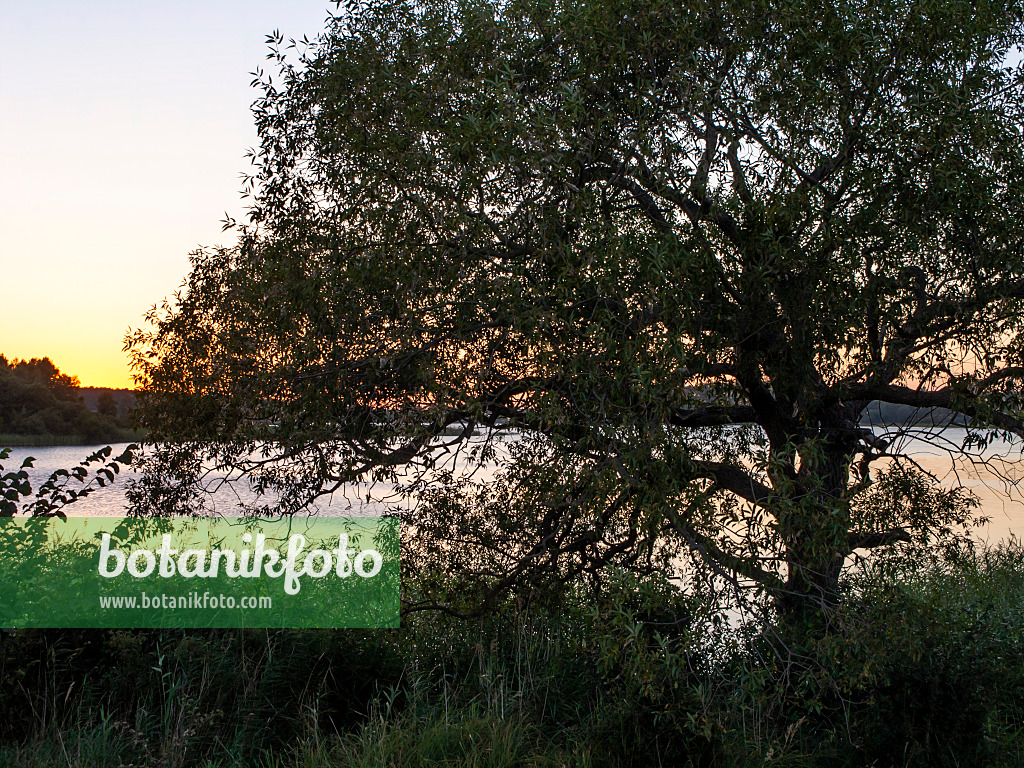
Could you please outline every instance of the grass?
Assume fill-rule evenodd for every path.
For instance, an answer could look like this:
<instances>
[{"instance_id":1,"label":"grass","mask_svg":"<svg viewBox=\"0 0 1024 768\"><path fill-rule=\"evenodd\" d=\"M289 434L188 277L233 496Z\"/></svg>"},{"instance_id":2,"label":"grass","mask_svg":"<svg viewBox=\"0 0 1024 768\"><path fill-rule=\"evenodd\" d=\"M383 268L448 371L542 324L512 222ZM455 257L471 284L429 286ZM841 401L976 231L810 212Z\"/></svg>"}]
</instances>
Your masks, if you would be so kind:
<instances>
[{"instance_id":1,"label":"grass","mask_svg":"<svg viewBox=\"0 0 1024 768\"><path fill-rule=\"evenodd\" d=\"M1019 768L1024 757L1024 625L1018 611L1024 596L1024 552L1005 550L958 569L884 583L864 593L854 631L817 649L819 666L796 687L784 687L749 653L713 666L705 665L686 631L665 638L668 614L681 608L678 596L629 579L599 596L583 596L549 611L508 604L494 616L471 622L418 613L396 631L0 631L0 768L124 768L132 765L165 768L492 768L578 766L582 768L832 766L839 768L984 765L993 768Z\"/></svg>"},{"instance_id":2,"label":"grass","mask_svg":"<svg viewBox=\"0 0 1024 768\"><path fill-rule=\"evenodd\" d=\"M48 434L36 435L25 435L5 433L0 433L0 446L11 447L20 447L29 446L33 447L68 446L85 445L77 435L61 436Z\"/></svg>"},{"instance_id":3,"label":"grass","mask_svg":"<svg viewBox=\"0 0 1024 768\"><path fill-rule=\"evenodd\" d=\"M9 768L115 768L156 765L163 767L234 768L244 764L256 768L538 768L569 766L589 768L594 765L590 747L544 736L537 727L521 719L501 719L491 714L466 712L439 719L406 715L372 719L355 732L342 735L325 733L315 726L296 741L292 747L246 760L236 755L206 756L193 762L186 747L176 754L153 755L141 749L133 732L122 724L110 724L64 733L57 728L30 743L0 750L0 765Z\"/></svg>"},{"instance_id":4,"label":"grass","mask_svg":"<svg viewBox=\"0 0 1024 768\"><path fill-rule=\"evenodd\" d=\"M144 439L146 434L144 431L123 429L111 439L96 441L86 441L79 435L30 434L0 433L0 447L42 447L65 446L86 446L137 441Z\"/></svg>"},{"instance_id":5,"label":"grass","mask_svg":"<svg viewBox=\"0 0 1024 768\"><path fill-rule=\"evenodd\" d=\"M315 731L300 741L293 753L284 758L272 757L266 762L267 768L427 768L444 766L454 768L501 768L577 766L588 768L593 765L589 748L574 742L571 738L545 735L540 728L522 717L500 718L493 713L470 707L462 711L418 716L407 712L394 716L389 713L376 713L355 733L325 737Z\"/></svg>"}]
</instances>

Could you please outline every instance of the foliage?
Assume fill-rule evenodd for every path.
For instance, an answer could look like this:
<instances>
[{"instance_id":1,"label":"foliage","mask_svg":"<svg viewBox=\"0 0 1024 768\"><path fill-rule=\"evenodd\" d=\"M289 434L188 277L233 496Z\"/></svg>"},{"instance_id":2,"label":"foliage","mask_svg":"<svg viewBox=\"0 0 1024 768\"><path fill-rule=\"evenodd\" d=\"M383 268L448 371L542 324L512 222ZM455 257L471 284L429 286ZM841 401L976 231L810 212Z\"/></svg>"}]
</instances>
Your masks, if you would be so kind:
<instances>
[{"instance_id":1,"label":"foliage","mask_svg":"<svg viewBox=\"0 0 1024 768\"><path fill-rule=\"evenodd\" d=\"M52 390L59 399L73 401L77 399L77 390L81 387L81 383L77 376L62 373L48 357L25 360L15 359L11 362L4 355L0 355L0 368L27 383L40 385Z\"/></svg>"},{"instance_id":2,"label":"foliage","mask_svg":"<svg viewBox=\"0 0 1024 768\"><path fill-rule=\"evenodd\" d=\"M112 392L104 390L98 397L98 407L97 412L102 415L116 420L118 413L117 404Z\"/></svg>"},{"instance_id":3,"label":"foliage","mask_svg":"<svg viewBox=\"0 0 1024 768\"><path fill-rule=\"evenodd\" d=\"M32 437L69 438L78 443L90 445L105 442L118 442L130 440L133 435L126 422L117 420L115 411L108 409L93 414L81 401L79 377L62 373L48 358L10 361L0 354L0 433L17 438L19 442L32 442Z\"/></svg>"},{"instance_id":4,"label":"foliage","mask_svg":"<svg viewBox=\"0 0 1024 768\"><path fill-rule=\"evenodd\" d=\"M34 492L27 470L32 468L35 458L26 457L17 471L4 473L0 463L0 518L13 517L18 514L26 514L35 517L65 517L64 507L86 497L96 490L114 482L122 467L131 464L138 446L131 444L118 457L111 458L113 451L109 445L89 455L70 470L62 468L55 470ZM0 461L8 459L10 449L0 447Z\"/></svg>"},{"instance_id":5,"label":"foliage","mask_svg":"<svg viewBox=\"0 0 1024 768\"><path fill-rule=\"evenodd\" d=\"M1024 756L1024 744L1020 744L1024 695L1024 619L1019 608L1024 600L1024 552L1018 540L994 549L960 555L902 573L899 578L875 575L858 585L854 614L860 622L855 640L862 645L855 654L859 675L848 674L847 683L860 701L861 735L866 754L879 761L898 754L902 765L1018 764Z\"/></svg>"},{"instance_id":6,"label":"foliage","mask_svg":"<svg viewBox=\"0 0 1024 768\"><path fill-rule=\"evenodd\" d=\"M1024 595L1024 555L1018 545L896 574L883 570L863 574L846 605L843 626L812 648L817 664L790 667L796 684L786 685L767 668L787 661L756 637L709 644L708 610L663 579L612 575L603 597L580 592L556 612L506 599L495 614L459 621L435 612L416 614L400 630L371 632L213 630L201 631L24 631L0 633L0 703L8 714L0 727L0 763L17 765L318 766L414 765L747 766L1019 766L1024 755L1024 631L1018 606Z\"/></svg>"},{"instance_id":7,"label":"foliage","mask_svg":"<svg viewBox=\"0 0 1024 768\"><path fill-rule=\"evenodd\" d=\"M318 40L296 43L296 62L277 35L270 40L279 78L256 77L264 92L253 109L260 136L250 218L237 247L197 251L185 287L128 340L152 438L162 444L150 476L185 490L205 463L238 469L267 495L261 513L294 513L354 480L372 480L418 502L404 508L410 570L463 574L466 592L427 583L408 608L444 605L463 613L494 603L503 590L599 576L608 564L641 572L689 570L771 599L771 616L815 633L837 606L843 565L853 551L899 548L945 532L957 536L971 509L962 494L940 497L934 477L912 480L933 487L878 518L870 501L873 483L894 464L902 484L911 476L902 448L859 423L869 402L946 409L971 416L966 445L1022 435L1024 154L1024 73L1004 64L1023 39L1019 2L849 0L812 8L797 0L689 2L598 0L474 0L348 3Z\"/></svg>"}]
</instances>

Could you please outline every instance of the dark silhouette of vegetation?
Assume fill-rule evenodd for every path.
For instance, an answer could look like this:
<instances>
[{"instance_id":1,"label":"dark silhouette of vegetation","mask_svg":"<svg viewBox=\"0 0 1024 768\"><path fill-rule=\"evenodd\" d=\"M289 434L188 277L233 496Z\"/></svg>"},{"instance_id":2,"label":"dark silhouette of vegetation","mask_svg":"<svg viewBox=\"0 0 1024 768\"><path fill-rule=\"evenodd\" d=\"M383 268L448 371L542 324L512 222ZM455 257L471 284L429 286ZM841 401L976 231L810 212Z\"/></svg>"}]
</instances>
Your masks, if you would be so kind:
<instances>
[{"instance_id":1,"label":"dark silhouette of vegetation","mask_svg":"<svg viewBox=\"0 0 1024 768\"><path fill-rule=\"evenodd\" d=\"M920 552L970 525L973 502L967 490L945 488L907 457L907 441L887 441L861 423L870 404L945 409L971 417L964 449L1004 436L1024 438L1024 251L1024 71L1004 64L1024 38L1020 3L857 1L830 3L813 12L802 3L636 1L416 3L351 3L322 36L289 59L282 40L272 39L279 73L253 108L262 143L255 155L251 216L237 247L196 252L187 285L128 340L143 397L143 419L160 445L152 475L188 488L206 461L244 473L269 498L261 513L293 513L351 481L372 479L417 502L404 507L409 569L464 575L468 588L453 594L443 583L408 598L407 609L485 610L503 591L600 576L606 567L696 574L730 585L766 625L793 641L823 633L840 602L844 567L854 552ZM936 430L921 437L946 446Z\"/></svg>"},{"instance_id":2,"label":"dark silhouette of vegetation","mask_svg":"<svg viewBox=\"0 0 1024 768\"><path fill-rule=\"evenodd\" d=\"M137 437L128 420L127 410L119 413L112 391L99 396L103 399L97 412L91 411L84 401L78 377L62 373L49 358L10 361L0 354L0 442L7 445L26 444L38 445L54 442L64 444L93 444L129 441Z\"/></svg>"},{"instance_id":3,"label":"dark silhouette of vegetation","mask_svg":"<svg viewBox=\"0 0 1024 768\"><path fill-rule=\"evenodd\" d=\"M97 412L101 415L111 419L116 419L118 415L117 404L112 392L105 391L99 394Z\"/></svg>"},{"instance_id":4,"label":"dark silhouette of vegetation","mask_svg":"<svg viewBox=\"0 0 1024 768\"><path fill-rule=\"evenodd\" d=\"M55 766L524 766L1024 766L1024 554L1018 544L974 550L962 534L975 509L967 490L942 486L868 426L877 421L906 425L923 416L936 441L948 414L962 414L969 446L1024 434L1024 255L1024 73L1003 63L1024 41L1020 3L878 1L823 4L609 0L428 3L352 1L294 67L270 38L281 73L254 107L260 135L251 222L236 248L197 251L186 287L129 338L151 438L148 471L131 496L146 513L199 512L194 483L210 465L240 470L265 497L251 512L290 515L356 479L396 488L405 522L403 628L384 632L208 631L0 632L0 764ZM15 498L27 492L24 473L8 473L1 487Z\"/></svg>"},{"instance_id":5,"label":"dark silhouette of vegetation","mask_svg":"<svg viewBox=\"0 0 1024 768\"><path fill-rule=\"evenodd\" d=\"M104 447L88 455L74 467L55 469L47 479L34 488L28 472L34 465L35 459L30 456L23 459L21 465L14 471L4 472L4 465L0 463L0 518L12 518L18 515L67 518L63 508L114 482L122 468L130 465L139 446L132 444L114 458L112 446ZM0 448L0 462L6 461L10 453L10 448Z\"/></svg>"},{"instance_id":6,"label":"dark silhouette of vegetation","mask_svg":"<svg viewBox=\"0 0 1024 768\"><path fill-rule=\"evenodd\" d=\"M1024 552L1006 547L976 557L917 566L911 571L870 574L858 581L842 611L839 630L814 649L816 671L790 687L774 674L781 662L764 643L713 635L706 606L687 598L662 577L611 576L603 593L572 593L555 612L505 599L492 615L478 620L459 620L436 613L418 614L393 631L358 632L209 630L25 631L0 633L0 764L38 768L115 768L130 764L187 767L404 768L411 766L579 766L594 768L802 766L806 768L952 768L965 765L1018 768L1024 757Z\"/></svg>"}]
</instances>

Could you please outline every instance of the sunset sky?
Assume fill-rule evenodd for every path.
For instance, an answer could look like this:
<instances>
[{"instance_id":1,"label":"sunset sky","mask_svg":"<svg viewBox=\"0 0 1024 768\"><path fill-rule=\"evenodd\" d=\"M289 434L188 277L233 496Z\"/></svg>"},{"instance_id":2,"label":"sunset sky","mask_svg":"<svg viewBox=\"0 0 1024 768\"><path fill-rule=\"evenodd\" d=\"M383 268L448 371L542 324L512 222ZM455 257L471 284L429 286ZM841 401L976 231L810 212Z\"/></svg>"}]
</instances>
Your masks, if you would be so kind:
<instances>
[{"instance_id":1,"label":"sunset sky","mask_svg":"<svg viewBox=\"0 0 1024 768\"><path fill-rule=\"evenodd\" d=\"M64 372L78 375L85 386L131 387L122 340L128 327L137 327L147 309L177 288L188 272L188 254L198 246L228 243L220 223L226 211L238 219L244 215L239 176L250 167L244 151L256 142L249 106L257 94L249 86L254 68L267 68L265 36L277 28L287 37L316 36L334 5L322 0L177 0L168 4L106 0L52 0L48 3L0 2L0 26L5 36L5 53L0 64L0 275L0 352L10 358L50 357Z\"/></svg>"}]
</instances>

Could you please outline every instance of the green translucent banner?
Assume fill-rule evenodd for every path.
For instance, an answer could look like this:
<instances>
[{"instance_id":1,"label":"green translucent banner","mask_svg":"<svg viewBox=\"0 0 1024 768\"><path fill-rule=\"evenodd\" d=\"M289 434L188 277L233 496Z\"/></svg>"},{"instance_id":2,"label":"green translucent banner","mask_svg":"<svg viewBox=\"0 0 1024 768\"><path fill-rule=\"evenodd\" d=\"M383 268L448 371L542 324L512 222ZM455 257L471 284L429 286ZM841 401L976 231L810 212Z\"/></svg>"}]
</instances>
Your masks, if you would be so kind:
<instances>
[{"instance_id":1,"label":"green translucent banner","mask_svg":"<svg viewBox=\"0 0 1024 768\"><path fill-rule=\"evenodd\" d=\"M95 517L87 518L9 518L0 520L0 627L161 628L165 627L342 628L398 627L399 618L399 534L397 519L372 517L298 517L282 520L243 518L181 518L159 519Z\"/></svg>"}]
</instances>

